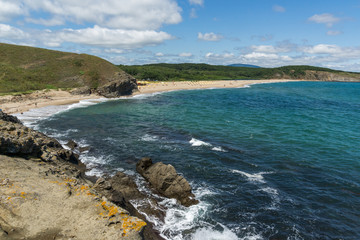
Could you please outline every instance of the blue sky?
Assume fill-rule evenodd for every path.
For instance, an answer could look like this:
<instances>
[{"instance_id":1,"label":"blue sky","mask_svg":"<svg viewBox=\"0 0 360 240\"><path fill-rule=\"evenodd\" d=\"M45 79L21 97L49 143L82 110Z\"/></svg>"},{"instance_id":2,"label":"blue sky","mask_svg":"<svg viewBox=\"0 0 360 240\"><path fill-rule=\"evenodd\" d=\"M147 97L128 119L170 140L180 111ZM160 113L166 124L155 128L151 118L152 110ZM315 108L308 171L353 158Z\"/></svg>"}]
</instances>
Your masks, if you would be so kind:
<instances>
[{"instance_id":1,"label":"blue sky","mask_svg":"<svg viewBox=\"0 0 360 240\"><path fill-rule=\"evenodd\" d=\"M131 65L163 62L174 63L189 62L225 65L234 63L253 64L265 67L274 67L286 65L313 65L360 72L360 0L315 0L294 1L290 0L174 0L84 0L80 1L68 0L0 0L0 42L33 46L63 51L93 54L114 63Z\"/></svg>"}]
</instances>

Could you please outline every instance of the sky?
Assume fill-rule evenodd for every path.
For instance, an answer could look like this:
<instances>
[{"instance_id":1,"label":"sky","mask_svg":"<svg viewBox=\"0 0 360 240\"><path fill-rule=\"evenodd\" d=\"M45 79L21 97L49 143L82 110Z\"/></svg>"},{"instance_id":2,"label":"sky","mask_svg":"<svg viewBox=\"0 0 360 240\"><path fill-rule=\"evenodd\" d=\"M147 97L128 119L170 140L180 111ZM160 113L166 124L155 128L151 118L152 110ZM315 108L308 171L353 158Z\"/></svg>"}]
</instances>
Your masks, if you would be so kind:
<instances>
[{"instance_id":1,"label":"sky","mask_svg":"<svg viewBox=\"0 0 360 240\"><path fill-rule=\"evenodd\" d=\"M343 70L360 72L360 0L277 0L106 0L0 0L0 42L38 47L62 51L91 54L101 57L115 64L133 65L155 63L205 63L217 65L240 64L251 64L263 67L275 67L287 65L311 65Z\"/></svg>"}]
</instances>

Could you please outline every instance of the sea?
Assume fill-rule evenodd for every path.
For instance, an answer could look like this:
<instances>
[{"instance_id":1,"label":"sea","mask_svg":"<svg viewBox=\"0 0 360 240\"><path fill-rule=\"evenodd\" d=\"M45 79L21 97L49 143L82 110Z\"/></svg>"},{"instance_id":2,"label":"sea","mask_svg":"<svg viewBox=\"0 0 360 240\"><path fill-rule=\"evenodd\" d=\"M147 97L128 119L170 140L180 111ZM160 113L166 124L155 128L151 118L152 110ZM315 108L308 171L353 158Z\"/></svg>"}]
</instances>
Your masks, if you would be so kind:
<instances>
[{"instance_id":1,"label":"sea","mask_svg":"<svg viewBox=\"0 0 360 240\"><path fill-rule=\"evenodd\" d=\"M223 89L187 90L148 94L113 100L87 100L71 106L55 106L36 109L19 116L27 125L56 138L63 144L71 139L91 149L82 155L81 159L89 168L88 175L111 175L120 170L134 177L141 190L145 181L135 171L136 162L143 157L150 157L155 161L173 165L179 173L189 181L199 204L187 208L177 204L173 199L164 199L159 203L167 208L166 217L162 221L152 216L146 216L165 239L187 240L284 239L360 239L360 83L320 82L289 82L285 83L257 84L241 88ZM134 202L138 208L141 202Z\"/></svg>"}]
</instances>

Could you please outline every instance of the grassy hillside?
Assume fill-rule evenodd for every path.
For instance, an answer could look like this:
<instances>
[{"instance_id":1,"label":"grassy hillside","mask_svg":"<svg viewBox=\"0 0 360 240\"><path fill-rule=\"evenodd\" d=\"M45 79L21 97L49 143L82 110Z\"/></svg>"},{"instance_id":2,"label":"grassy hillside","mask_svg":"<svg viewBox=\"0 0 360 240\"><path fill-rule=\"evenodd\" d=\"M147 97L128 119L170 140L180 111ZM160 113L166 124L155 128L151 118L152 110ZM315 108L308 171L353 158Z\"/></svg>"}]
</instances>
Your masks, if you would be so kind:
<instances>
[{"instance_id":1,"label":"grassy hillside","mask_svg":"<svg viewBox=\"0 0 360 240\"><path fill-rule=\"evenodd\" d=\"M32 90L51 88L71 88L84 86L88 86L94 88L106 82L109 77L113 76L115 72L120 72L119 68L109 62L97 57L85 54L79 54L55 51L30 47L5 44L0 43L0 93L22 92Z\"/></svg>"},{"instance_id":2,"label":"grassy hillside","mask_svg":"<svg viewBox=\"0 0 360 240\"><path fill-rule=\"evenodd\" d=\"M185 63L183 64L155 64L132 66L120 65L119 67L128 73L139 79L166 81L193 80L210 80L245 79L261 79L284 78L297 79L320 80L328 80L355 79L360 80L360 73L352 73L317 67L309 66L288 66L276 68L261 68L239 67L225 66L219 65L217 66L205 64L197 64Z\"/></svg>"}]
</instances>

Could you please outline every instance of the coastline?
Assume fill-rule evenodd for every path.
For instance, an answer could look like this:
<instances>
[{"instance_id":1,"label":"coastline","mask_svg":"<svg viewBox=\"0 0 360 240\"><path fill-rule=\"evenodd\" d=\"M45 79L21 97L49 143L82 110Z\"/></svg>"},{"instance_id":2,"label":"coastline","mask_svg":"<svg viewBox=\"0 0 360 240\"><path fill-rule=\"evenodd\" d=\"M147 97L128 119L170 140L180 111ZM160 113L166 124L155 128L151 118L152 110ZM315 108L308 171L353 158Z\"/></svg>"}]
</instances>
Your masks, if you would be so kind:
<instances>
[{"instance_id":1,"label":"coastline","mask_svg":"<svg viewBox=\"0 0 360 240\"><path fill-rule=\"evenodd\" d=\"M35 109L52 106L67 105L78 103L84 100L93 100L104 99L104 97L95 94L87 95L72 95L70 92L62 90L40 90L29 94L0 96L0 104L2 111L8 114L20 114ZM272 79L268 80L230 80L208 81L196 81L162 82L152 82L146 85L138 87L138 91L134 92L130 97L142 94L149 94L159 92L163 92L181 90L210 89L215 88L240 88L255 84L286 82L295 82L300 80L280 79Z\"/></svg>"}]
</instances>

